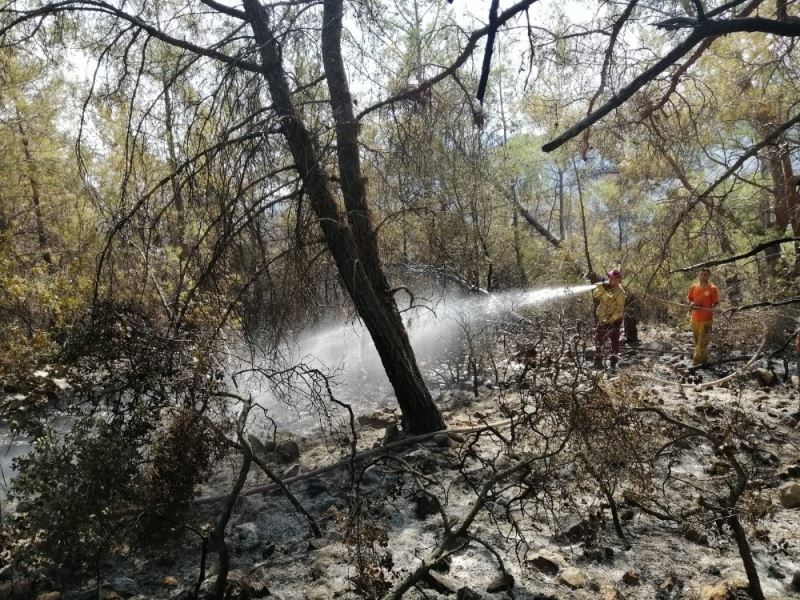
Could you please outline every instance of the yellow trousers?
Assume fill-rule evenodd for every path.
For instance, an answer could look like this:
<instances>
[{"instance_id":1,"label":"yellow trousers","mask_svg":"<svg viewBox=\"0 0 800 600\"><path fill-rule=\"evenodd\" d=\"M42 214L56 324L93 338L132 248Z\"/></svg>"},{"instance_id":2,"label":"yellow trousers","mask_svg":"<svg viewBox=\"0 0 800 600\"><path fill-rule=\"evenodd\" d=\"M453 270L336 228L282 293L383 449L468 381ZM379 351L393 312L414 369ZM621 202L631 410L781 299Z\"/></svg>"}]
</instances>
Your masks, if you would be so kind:
<instances>
[{"instance_id":1,"label":"yellow trousers","mask_svg":"<svg viewBox=\"0 0 800 600\"><path fill-rule=\"evenodd\" d=\"M693 358L694 365L706 363L709 357L709 347L712 328L712 321L698 322L693 321L691 324L695 344Z\"/></svg>"}]
</instances>

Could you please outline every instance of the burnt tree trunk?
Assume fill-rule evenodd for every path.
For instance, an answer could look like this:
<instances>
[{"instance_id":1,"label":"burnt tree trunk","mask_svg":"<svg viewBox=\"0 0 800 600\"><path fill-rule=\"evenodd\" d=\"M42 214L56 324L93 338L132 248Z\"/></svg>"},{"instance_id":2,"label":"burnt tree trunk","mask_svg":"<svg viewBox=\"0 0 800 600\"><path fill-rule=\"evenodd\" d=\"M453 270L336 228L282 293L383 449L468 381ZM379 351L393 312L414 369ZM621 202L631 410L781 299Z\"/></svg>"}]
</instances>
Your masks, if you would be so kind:
<instances>
[{"instance_id":1,"label":"burnt tree trunk","mask_svg":"<svg viewBox=\"0 0 800 600\"><path fill-rule=\"evenodd\" d=\"M359 315L370 333L401 409L403 429L414 434L445 429L443 419L424 383L406 332L380 263L377 245L366 201L366 193L360 169L358 146L359 124L354 115L340 48L342 0L325 0L322 35L322 52L336 128L339 175L347 216L346 221L337 204L330 179L324 171L311 134L301 120L292 101L281 59L280 45L273 35L266 10L258 0L244 0L243 5L259 48L262 71L269 87L274 109L281 118L282 131L329 249Z\"/></svg>"}]
</instances>

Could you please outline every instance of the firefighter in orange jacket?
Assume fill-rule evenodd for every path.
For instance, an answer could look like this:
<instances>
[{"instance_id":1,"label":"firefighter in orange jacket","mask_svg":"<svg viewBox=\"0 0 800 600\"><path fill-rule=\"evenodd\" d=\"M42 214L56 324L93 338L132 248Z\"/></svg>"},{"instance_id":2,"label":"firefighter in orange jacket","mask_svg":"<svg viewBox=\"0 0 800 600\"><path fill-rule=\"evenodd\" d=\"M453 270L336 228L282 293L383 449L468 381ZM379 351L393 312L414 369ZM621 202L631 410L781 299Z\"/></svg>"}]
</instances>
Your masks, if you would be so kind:
<instances>
[{"instance_id":1,"label":"firefighter in orange jacket","mask_svg":"<svg viewBox=\"0 0 800 600\"><path fill-rule=\"evenodd\" d=\"M698 365L706 363L709 357L709 348L713 319L713 309L719 302L719 295L717 287L709 282L710 274L710 269L704 268L699 271L698 282L690 287L687 297L691 310L691 326L695 343L693 357L693 364Z\"/></svg>"}]
</instances>

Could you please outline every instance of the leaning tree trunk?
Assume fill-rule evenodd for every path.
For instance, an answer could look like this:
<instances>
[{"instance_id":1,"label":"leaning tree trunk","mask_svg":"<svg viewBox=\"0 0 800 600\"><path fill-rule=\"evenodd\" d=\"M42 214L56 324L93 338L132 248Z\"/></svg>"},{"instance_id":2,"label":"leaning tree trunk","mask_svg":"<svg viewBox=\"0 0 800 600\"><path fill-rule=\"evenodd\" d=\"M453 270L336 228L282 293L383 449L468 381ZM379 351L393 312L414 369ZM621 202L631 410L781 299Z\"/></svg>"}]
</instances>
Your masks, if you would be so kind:
<instances>
[{"instance_id":1,"label":"leaning tree trunk","mask_svg":"<svg viewBox=\"0 0 800 600\"><path fill-rule=\"evenodd\" d=\"M358 124L354 116L340 51L342 0L326 0L323 19L323 49L324 63L336 127L341 187L347 213L346 222L337 205L330 180L324 171L311 135L299 117L293 104L281 59L280 47L272 32L266 11L258 0L243 0L243 5L259 47L262 71L268 85L275 110L281 118L283 133L328 246L357 311L369 331L400 406L404 431L422 433L443 429L445 424L424 383L397 307L381 267L376 241L370 220L358 158Z\"/></svg>"}]
</instances>

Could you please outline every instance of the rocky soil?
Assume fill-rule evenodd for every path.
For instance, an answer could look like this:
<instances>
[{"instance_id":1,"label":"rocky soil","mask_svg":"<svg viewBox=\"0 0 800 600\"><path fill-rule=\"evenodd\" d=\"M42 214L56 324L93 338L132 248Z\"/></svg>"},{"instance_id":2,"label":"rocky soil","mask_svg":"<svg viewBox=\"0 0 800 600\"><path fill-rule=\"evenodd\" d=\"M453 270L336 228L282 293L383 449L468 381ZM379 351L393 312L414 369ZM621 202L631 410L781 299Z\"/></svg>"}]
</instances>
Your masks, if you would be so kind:
<instances>
[{"instance_id":1,"label":"rocky soil","mask_svg":"<svg viewBox=\"0 0 800 600\"><path fill-rule=\"evenodd\" d=\"M507 437L503 424L478 438L467 430L514 418L524 391L486 381L476 397L466 390L445 390L439 400L454 435L438 434L416 444L396 446L392 452L379 452L348 470L348 432L296 439L299 457L290 442L283 453L257 448L288 481L297 500L318 522L323 536L314 537L306 520L279 491L249 493L238 500L226 536L233 555L229 597L307 599L377 597L395 588L431 556L444 535L443 514L454 529L468 517L488 476L487 463L502 471L535 450ZM631 599L679 599L720 600L750 597L745 570L730 528L712 511L694 510L706 490L725 490L732 474L724 444L712 449L708 439L692 436L676 441L664 475L653 482L652 497L670 498L671 507L631 500L632 481L616 477L611 494L624 538L616 531L609 499L583 474L566 463L551 467L540 488L496 487L469 528L471 539L461 538L433 568L405 593L404 598ZM746 434L729 441L748 475L747 489L739 508L765 598L800 598L800 406L795 365L757 361L743 374L721 384L705 385L728 375L748 361L721 362L706 369L692 369L686 357L690 339L672 332L646 330L639 347L627 349L619 372L591 374L606 398L657 408L675 419L708 432L746 429ZM94 577L82 583L40 585L28 595L48 600L59 598L192 598L198 582L203 554L200 536L185 532L168 545L143 551L120 551L101 562ZM384 408L360 417L357 431L359 451L397 440L394 411ZM222 505L212 497L229 492L238 470L239 458L233 457L200 492L195 517L213 524ZM217 568L217 551L208 547L199 597L207 596ZM697 490L697 499L686 496L680 520L664 520L653 513L673 512L685 490ZM519 506L521 489L536 489L512 524L505 516ZM254 468L246 490L270 483ZM345 457L344 465L310 477L306 474ZM6 573L0 598L12 596ZM653 421L654 437L670 426ZM660 497L658 485L674 488Z\"/></svg>"}]
</instances>

